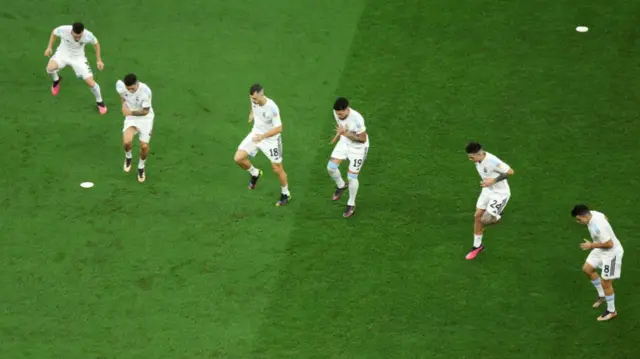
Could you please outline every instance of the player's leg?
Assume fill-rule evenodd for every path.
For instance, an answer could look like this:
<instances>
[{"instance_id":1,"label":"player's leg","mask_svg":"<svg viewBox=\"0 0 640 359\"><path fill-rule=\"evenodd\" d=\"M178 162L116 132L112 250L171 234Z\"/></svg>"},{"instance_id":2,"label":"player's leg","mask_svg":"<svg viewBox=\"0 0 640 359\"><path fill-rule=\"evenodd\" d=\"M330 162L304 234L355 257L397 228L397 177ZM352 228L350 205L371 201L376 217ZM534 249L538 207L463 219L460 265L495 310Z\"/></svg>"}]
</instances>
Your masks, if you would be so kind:
<instances>
[{"instance_id":1,"label":"player's leg","mask_svg":"<svg viewBox=\"0 0 640 359\"><path fill-rule=\"evenodd\" d=\"M101 91L99 84L95 80L92 71L88 62L86 59L79 59L73 61L72 65L75 72L78 77L83 79L90 89L95 98L97 108L100 114L104 114L107 112L107 108L104 103L102 98Z\"/></svg>"},{"instance_id":2,"label":"player's leg","mask_svg":"<svg viewBox=\"0 0 640 359\"><path fill-rule=\"evenodd\" d=\"M292 197L288 187L288 177L282 163L283 161L283 154L282 137L277 135L277 138L271 138L265 139L258 143L257 146L262 153L269 159L272 165L272 168L278 177L281 188L281 192L279 200L276 202L276 206L283 206L289 203Z\"/></svg>"},{"instance_id":3,"label":"player's leg","mask_svg":"<svg viewBox=\"0 0 640 359\"><path fill-rule=\"evenodd\" d=\"M291 194L288 187L288 178L287 174L284 169L282 163L276 163L272 162L272 167L274 171L278 177L281 187L281 194L280 199L276 202L276 206L283 206L287 204L291 201Z\"/></svg>"},{"instance_id":4,"label":"player's leg","mask_svg":"<svg viewBox=\"0 0 640 359\"><path fill-rule=\"evenodd\" d=\"M52 77L53 83L51 89L52 95L55 96L59 93L61 77L58 74L59 71L65 67L66 67L66 63L58 56L54 55L47 64L46 68L46 72Z\"/></svg>"},{"instance_id":5,"label":"player's leg","mask_svg":"<svg viewBox=\"0 0 640 359\"><path fill-rule=\"evenodd\" d=\"M262 175L262 171L254 167L251 163L248 158L249 156L253 157L257 153L258 149L256 144L252 141L253 133L249 133L241 143L238 148L234 156L234 160L238 166L245 170L249 172L250 176L251 176L248 188L252 190L255 188L259 179Z\"/></svg>"},{"instance_id":6,"label":"player's leg","mask_svg":"<svg viewBox=\"0 0 640 359\"><path fill-rule=\"evenodd\" d=\"M343 216L346 218L350 217L354 214L356 206L356 199L359 188L359 183L358 176L361 171L367 156L368 149L366 146L364 149L355 151L351 150L348 155L349 165L348 174L347 172L348 181L349 197Z\"/></svg>"},{"instance_id":7,"label":"player's leg","mask_svg":"<svg viewBox=\"0 0 640 359\"><path fill-rule=\"evenodd\" d=\"M130 125L126 119L123 130L123 147L125 154L125 158L123 168L124 172L130 172L131 168L132 158L132 147L133 139L138 130L135 126Z\"/></svg>"},{"instance_id":8,"label":"player's leg","mask_svg":"<svg viewBox=\"0 0 640 359\"><path fill-rule=\"evenodd\" d=\"M334 148L329 161L327 165L327 169L328 173L331 178L336 184L336 188L332 196L332 200L335 201L339 200L341 196L348 187L343 179L339 170L340 165L343 160L347 159L347 145L345 141L339 140L339 141Z\"/></svg>"},{"instance_id":9,"label":"player's leg","mask_svg":"<svg viewBox=\"0 0 640 359\"><path fill-rule=\"evenodd\" d=\"M483 239L484 228L483 219L482 219L485 215L489 203L490 195L488 190L483 189L477 201L476 205L476 209L474 215L474 241L472 249L468 253L465 258L468 260L476 259L475 258L478 254L484 250Z\"/></svg>"},{"instance_id":10,"label":"player's leg","mask_svg":"<svg viewBox=\"0 0 640 359\"><path fill-rule=\"evenodd\" d=\"M592 307L595 308L599 307L601 304L605 302L605 294L601 279L596 270L596 268L599 268L601 264L601 260L599 255L601 251L592 250L589 255L582 267L582 270L589 279L595 288L597 292L598 296L597 300L593 303Z\"/></svg>"},{"instance_id":11,"label":"player's leg","mask_svg":"<svg viewBox=\"0 0 640 359\"><path fill-rule=\"evenodd\" d=\"M93 76L91 76L87 78L86 77L85 82L89 87L93 95L95 96L97 109L98 109L99 113L103 115L107 113L107 108L103 101L99 84L94 80Z\"/></svg>"},{"instance_id":12,"label":"player's leg","mask_svg":"<svg viewBox=\"0 0 640 359\"><path fill-rule=\"evenodd\" d=\"M139 133L139 142L140 150L139 154L138 171L138 181L141 183L146 180L146 174L145 163L147 159L150 149L149 145L152 133L153 123L153 119L143 119L139 120L140 124Z\"/></svg>"},{"instance_id":13,"label":"player's leg","mask_svg":"<svg viewBox=\"0 0 640 359\"><path fill-rule=\"evenodd\" d=\"M602 272L601 279L607 305L607 308L602 315L597 318L598 321L606 321L612 319L617 316L617 313L615 305L615 295L613 285L613 281L620 278L622 261L622 253L615 253L611 255L602 255Z\"/></svg>"},{"instance_id":14,"label":"player's leg","mask_svg":"<svg viewBox=\"0 0 640 359\"><path fill-rule=\"evenodd\" d=\"M145 181L146 180L146 176L145 163L147 159L149 153L150 147L148 142L145 142L141 140L139 141L140 149L139 155L138 172L138 181L141 183Z\"/></svg>"},{"instance_id":15,"label":"player's leg","mask_svg":"<svg viewBox=\"0 0 640 359\"><path fill-rule=\"evenodd\" d=\"M484 228L499 223L502 217L502 214L509 200L510 196L492 193L489 197L489 203L487 208L485 212L481 216L480 220Z\"/></svg>"}]
</instances>

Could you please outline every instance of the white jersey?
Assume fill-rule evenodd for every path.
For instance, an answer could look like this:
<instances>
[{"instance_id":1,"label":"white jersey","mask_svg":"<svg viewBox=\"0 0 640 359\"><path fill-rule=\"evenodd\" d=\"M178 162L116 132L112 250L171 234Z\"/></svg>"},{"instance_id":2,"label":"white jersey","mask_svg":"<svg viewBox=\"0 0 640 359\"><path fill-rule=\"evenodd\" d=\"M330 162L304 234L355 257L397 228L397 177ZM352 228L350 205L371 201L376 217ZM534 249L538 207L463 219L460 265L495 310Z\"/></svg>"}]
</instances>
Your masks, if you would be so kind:
<instances>
[{"instance_id":1,"label":"white jersey","mask_svg":"<svg viewBox=\"0 0 640 359\"><path fill-rule=\"evenodd\" d=\"M69 57L78 58L84 58L85 56L84 48L86 44L90 44L94 45L98 43L97 38L88 29L83 31L81 39L77 41L73 38L71 25L63 25L54 29L54 34L60 38L61 42L55 52Z\"/></svg>"},{"instance_id":2,"label":"white jersey","mask_svg":"<svg viewBox=\"0 0 640 359\"><path fill-rule=\"evenodd\" d=\"M601 250L606 251L610 251L614 252L623 251L622 245L616 236L607 218L603 213L596 211L590 211L592 217L588 224L588 229L590 234L593 241L597 243L605 243L612 239L614 246L608 249L604 248L600 248Z\"/></svg>"},{"instance_id":3,"label":"white jersey","mask_svg":"<svg viewBox=\"0 0 640 359\"><path fill-rule=\"evenodd\" d=\"M261 106L252 102L251 105L254 121L252 132L256 134L264 134L272 129L282 125L279 109L275 102L268 98L266 98L266 103ZM272 138L277 138L281 135L279 134Z\"/></svg>"},{"instance_id":4,"label":"white jersey","mask_svg":"<svg viewBox=\"0 0 640 359\"><path fill-rule=\"evenodd\" d=\"M485 158L480 162L476 164L476 168L482 180L492 178L496 178L502 174L506 174L510 170L510 166L494 155L485 151ZM510 195L510 188L506 178L504 180L497 182L491 186L485 188L493 192L501 194Z\"/></svg>"},{"instance_id":5,"label":"white jersey","mask_svg":"<svg viewBox=\"0 0 640 359\"><path fill-rule=\"evenodd\" d=\"M338 117L335 110L333 112L334 117L338 125L346 130L346 131L356 135L359 135L367 131L366 130L365 121L362 115L357 111L351 108L350 107L348 116L343 120ZM341 136L341 140L346 141L349 147L369 147L369 138L367 133L367 138L365 143L354 141L343 135Z\"/></svg>"},{"instance_id":6,"label":"white jersey","mask_svg":"<svg viewBox=\"0 0 640 359\"><path fill-rule=\"evenodd\" d=\"M154 113L152 105L152 92L148 86L142 82L138 82L138 87L135 92L129 92L122 80L118 80L116 84L116 89L119 94L125 101L127 107L133 111L138 111L146 108L150 109L148 114L144 116L129 116L132 118L139 119L154 118Z\"/></svg>"}]
</instances>

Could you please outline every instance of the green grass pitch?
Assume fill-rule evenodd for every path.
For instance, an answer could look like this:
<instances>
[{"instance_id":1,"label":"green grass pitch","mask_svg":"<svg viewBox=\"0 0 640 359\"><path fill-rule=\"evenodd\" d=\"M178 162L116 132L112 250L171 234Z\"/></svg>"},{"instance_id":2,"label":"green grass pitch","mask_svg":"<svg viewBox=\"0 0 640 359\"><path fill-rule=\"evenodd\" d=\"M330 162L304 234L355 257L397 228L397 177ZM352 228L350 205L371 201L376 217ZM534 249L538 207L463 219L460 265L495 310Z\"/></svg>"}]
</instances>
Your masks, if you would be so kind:
<instances>
[{"instance_id":1,"label":"green grass pitch","mask_svg":"<svg viewBox=\"0 0 640 359\"><path fill-rule=\"evenodd\" d=\"M640 52L638 48L640 3L616 0L601 3L572 0L505 1L501 0L368 0L176 1L70 0L45 3L13 1L0 8L3 53L0 57L0 204L0 357L13 359L258 358L402 359L415 358L468 359L530 359L636 358L640 318L637 222ZM284 163L294 200L288 207L274 207L280 188L263 155L254 161L266 173L256 191L247 191L248 175L233 163L233 154L248 130L248 87L258 81L280 107L284 125ZM618 319L602 324L595 320L600 311L589 307L597 294L580 269L586 255L578 245L589 233L570 218L569 211L579 201L607 213L626 250L622 279L616 283ZM336 96L346 96L365 117L372 146L361 176L357 215L345 221L341 216L344 204L330 201L333 185L326 172L334 123L330 109ZM51 97L43 53L52 28L81 20L101 41L106 69L98 73L92 48L86 50L110 111L103 117L96 112L91 91L66 68L60 96ZM485 234L486 251L471 263L463 259L472 242L472 217L480 179L462 150L468 140L478 140L518 172L510 182L513 193L502 223ZM132 71L153 89L156 117L146 184L138 184L134 174L122 174L121 116L114 82ZM78 187L82 181L96 182L91 190ZM578 25L590 26L587 34L574 31Z\"/></svg>"}]
</instances>

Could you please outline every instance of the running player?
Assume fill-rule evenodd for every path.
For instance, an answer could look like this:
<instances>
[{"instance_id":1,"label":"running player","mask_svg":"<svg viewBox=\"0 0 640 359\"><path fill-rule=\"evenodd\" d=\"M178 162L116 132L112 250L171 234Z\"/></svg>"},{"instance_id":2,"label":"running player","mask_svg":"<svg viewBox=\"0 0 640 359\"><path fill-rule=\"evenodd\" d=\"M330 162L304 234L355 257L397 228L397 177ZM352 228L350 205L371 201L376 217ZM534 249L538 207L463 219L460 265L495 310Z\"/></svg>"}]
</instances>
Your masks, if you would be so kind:
<instances>
[{"instance_id":1,"label":"running player","mask_svg":"<svg viewBox=\"0 0 640 359\"><path fill-rule=\"evenodd\" d=\"M333 114L337 124L336 129L336 134L331 143L337 142L331 155L327 168L329 175L334 181L337 187L332 197L333 201L338 201L345 190L349 189L349 198L343 215L346 219L354 214L356 205L356 197L358 192L359 186L358 176L366 159L369 147L369 137L367 133L364 118L359 112L350 107L348 99L340 97L334 102ZM347 175L348 181L347 185L340 174L339 167L343 160L349 160L349 166Z\"/></svg>"},{"instance_id":2,"label":"running player","mask_svg":"<svg viewBox=\"0 0 640 359\"><path fill-rule=\"evenodd\" d=\"M48 45L44 53L46 57L51 57L47 65L46 70L52 77L53 83L51 90L53 96L58 95L60 88L61 77L57 73L67 66L71 66L77 77L83 79L90 89L96 100L97 108L100 114L105 114L107 110L102 98L100 87L94 79L93 74L88 61L85 55L84 48L86 44L91 44L95 47L97 68L102 71L104 66L101 56L101 50L99 42L92 32L86 29L82 23L77 22L72 25L65 25L55 28L51 34ZM52 48L57 36L61 41L54 54Z\"/></svg>"},{"instance_id":3,"label":"running player","mask_svg":"<svg viewBox=\"0 0 640 359\"><path fill-rule=\"evenodd\" d=\"M145 163L149 153L149 143L151 138L154 120L154 113L152 105L152 93L149 87L145 83L139 82L135 74L131 73L124 76L124 81L118 80L116 84L116 89L122 100L122 113L125 117L123 128L123 145L125 153L125 159L123 168L125 172L130 172L132 160L132 144L134 136L138 134L140 149L138 167L138 181L141 183L146 180Z\"/></svg>"},{"instance_id":4,"label":"running player","mask_svg":"<svg viewBox=\"0 0 640 359\"><path fill-rule=\"evenodd\" d=\"M248 159L248 156L254 157L260 150L271 162L272 168L278 177L281 187L281 192L280 199L276 202L275 206L283 206L289 203L292 197L288 187L288 178L282 163L283 159L282 154L282 135L283 128L279 109L275 102L264 95L264 88L259 84L255 84L250 87L250 93L251 109L248 120L249 124L253 122L253 127L251 131L240 144L234 157L234 161L242 168L248 171L251 177L249 183L249 189L253 190L256 186L259 179L263 174L262 170L255 168Z\"/></svg>"},{"instance_id":5,"label":"running player","mask_svg":"<svg viewBox=\"0 0 640 359\"><path fill-rule=\"evenodd\" d=\"M477 201L474 217L474 242L473 247L470 252L466 255L466 260L472 260L484 249L483 240L484 229L488 226L498 223L507 204L511 195L510 189L507 178L514 174L514 170L507 164L491 153L484 151L480 143L471 142L466 147L466 152L470 160L475 163L478 172L482 180L480 184L482 188L480 195Z\"/></svg>"},{"instance_id":6,"label":"running player","mask_svg":"<svg viewBox=\"0 0 640 359\"><path fill-rule=\"evenodd\" d=\"M613 287L613 280L620 278L621 274L622 259L624 254L624 250L620 242L614 232L607 218L603 213L591 210L585 205L575 205L571 212L571 216L575 218L577 222L588 227L592 241L585 240L579 246L584 250L591 250L582 268L583 272L588 276L598 293L598 299L592 306L596 308L606 301L607 307L603 314L596 318L599 321L607 321L617 316L617 312L615 306L615 295ZM597 268L601 269L601 276L596 271Z\"/></svg>"}]
</instances>

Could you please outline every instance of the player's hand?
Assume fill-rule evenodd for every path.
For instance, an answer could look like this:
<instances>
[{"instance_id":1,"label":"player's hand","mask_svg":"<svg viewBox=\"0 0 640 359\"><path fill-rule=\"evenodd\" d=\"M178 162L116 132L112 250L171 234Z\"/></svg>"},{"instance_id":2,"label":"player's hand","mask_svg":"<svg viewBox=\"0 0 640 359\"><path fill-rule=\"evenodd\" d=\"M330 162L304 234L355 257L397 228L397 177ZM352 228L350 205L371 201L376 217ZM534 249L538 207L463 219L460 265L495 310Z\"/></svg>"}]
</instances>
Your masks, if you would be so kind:
<instances>
[{"instance_id":1,"label":"player's hand","mask_svg":"<svg viewBox=\"0 0 640 359\"><path fill-rule=\"evenodd\" d=\"M258 134L253 137L253 142L257 143L261 142L264 138L264 135Z\"/></svg>"},{"instance_id":2,"label":"player's hand","mask_svg":"<svg viewBox=\"0 0 640 359\"><path fill-rule=\"evenodd\" d=\"M254 119L254 118L251 114L248 118L248 123L252 123Z\"/></svg>"},{"instance_id":3,"label":"player's hand","mask_svg":"<svg viewBox=\"0 0 640 359\"><path fill-rule=\"evenodd\" d=\"M496 180L492 178L488 178L481 182L481 187L489 187L495 184L496 182Z\"/></svg>"},{"instance_id":4,"label":"player's hand","mask_svg":"<svg viewBox=\"0 0 640 359\"><path fill-rule=\"evenodd\" d=\"M101 72L104 68L104 64L102 60L98 60L97 63L97 67Z\"/></svg>"},{"instance_id":5,"label":"player's hand","mask_svg":"<svg viewBox=\"0 0 640 359\"><path fill-rule=\"evenodd\" d=\"M46 57L50 57L52 54L53 53L52 48L48 47L45 51L44 54Z\"/></svg>"},{"instance_id":6,"label":"player's hand","mask_svg":"<svg viewBox=\"0 0 640 359\"><path fill-rule=\"evenodd\" d=\"M123 103L122 110L122 114L125 116L130 116L132 115L132 111L130 110L126 104L127 103Z\"/></svg>"},{"instance_id":7,"label":"player's hand","mask_svg":"<svg viewBox=\"0 0 640 359\"><path fill-rule=\"evenodd\" d=\"M589 250L593 248L592 246L592 242L589 241L585 239L583 239L584 242L580 244L580 248L586 251L587 250Z\"/></svg>"}]
</instances>

